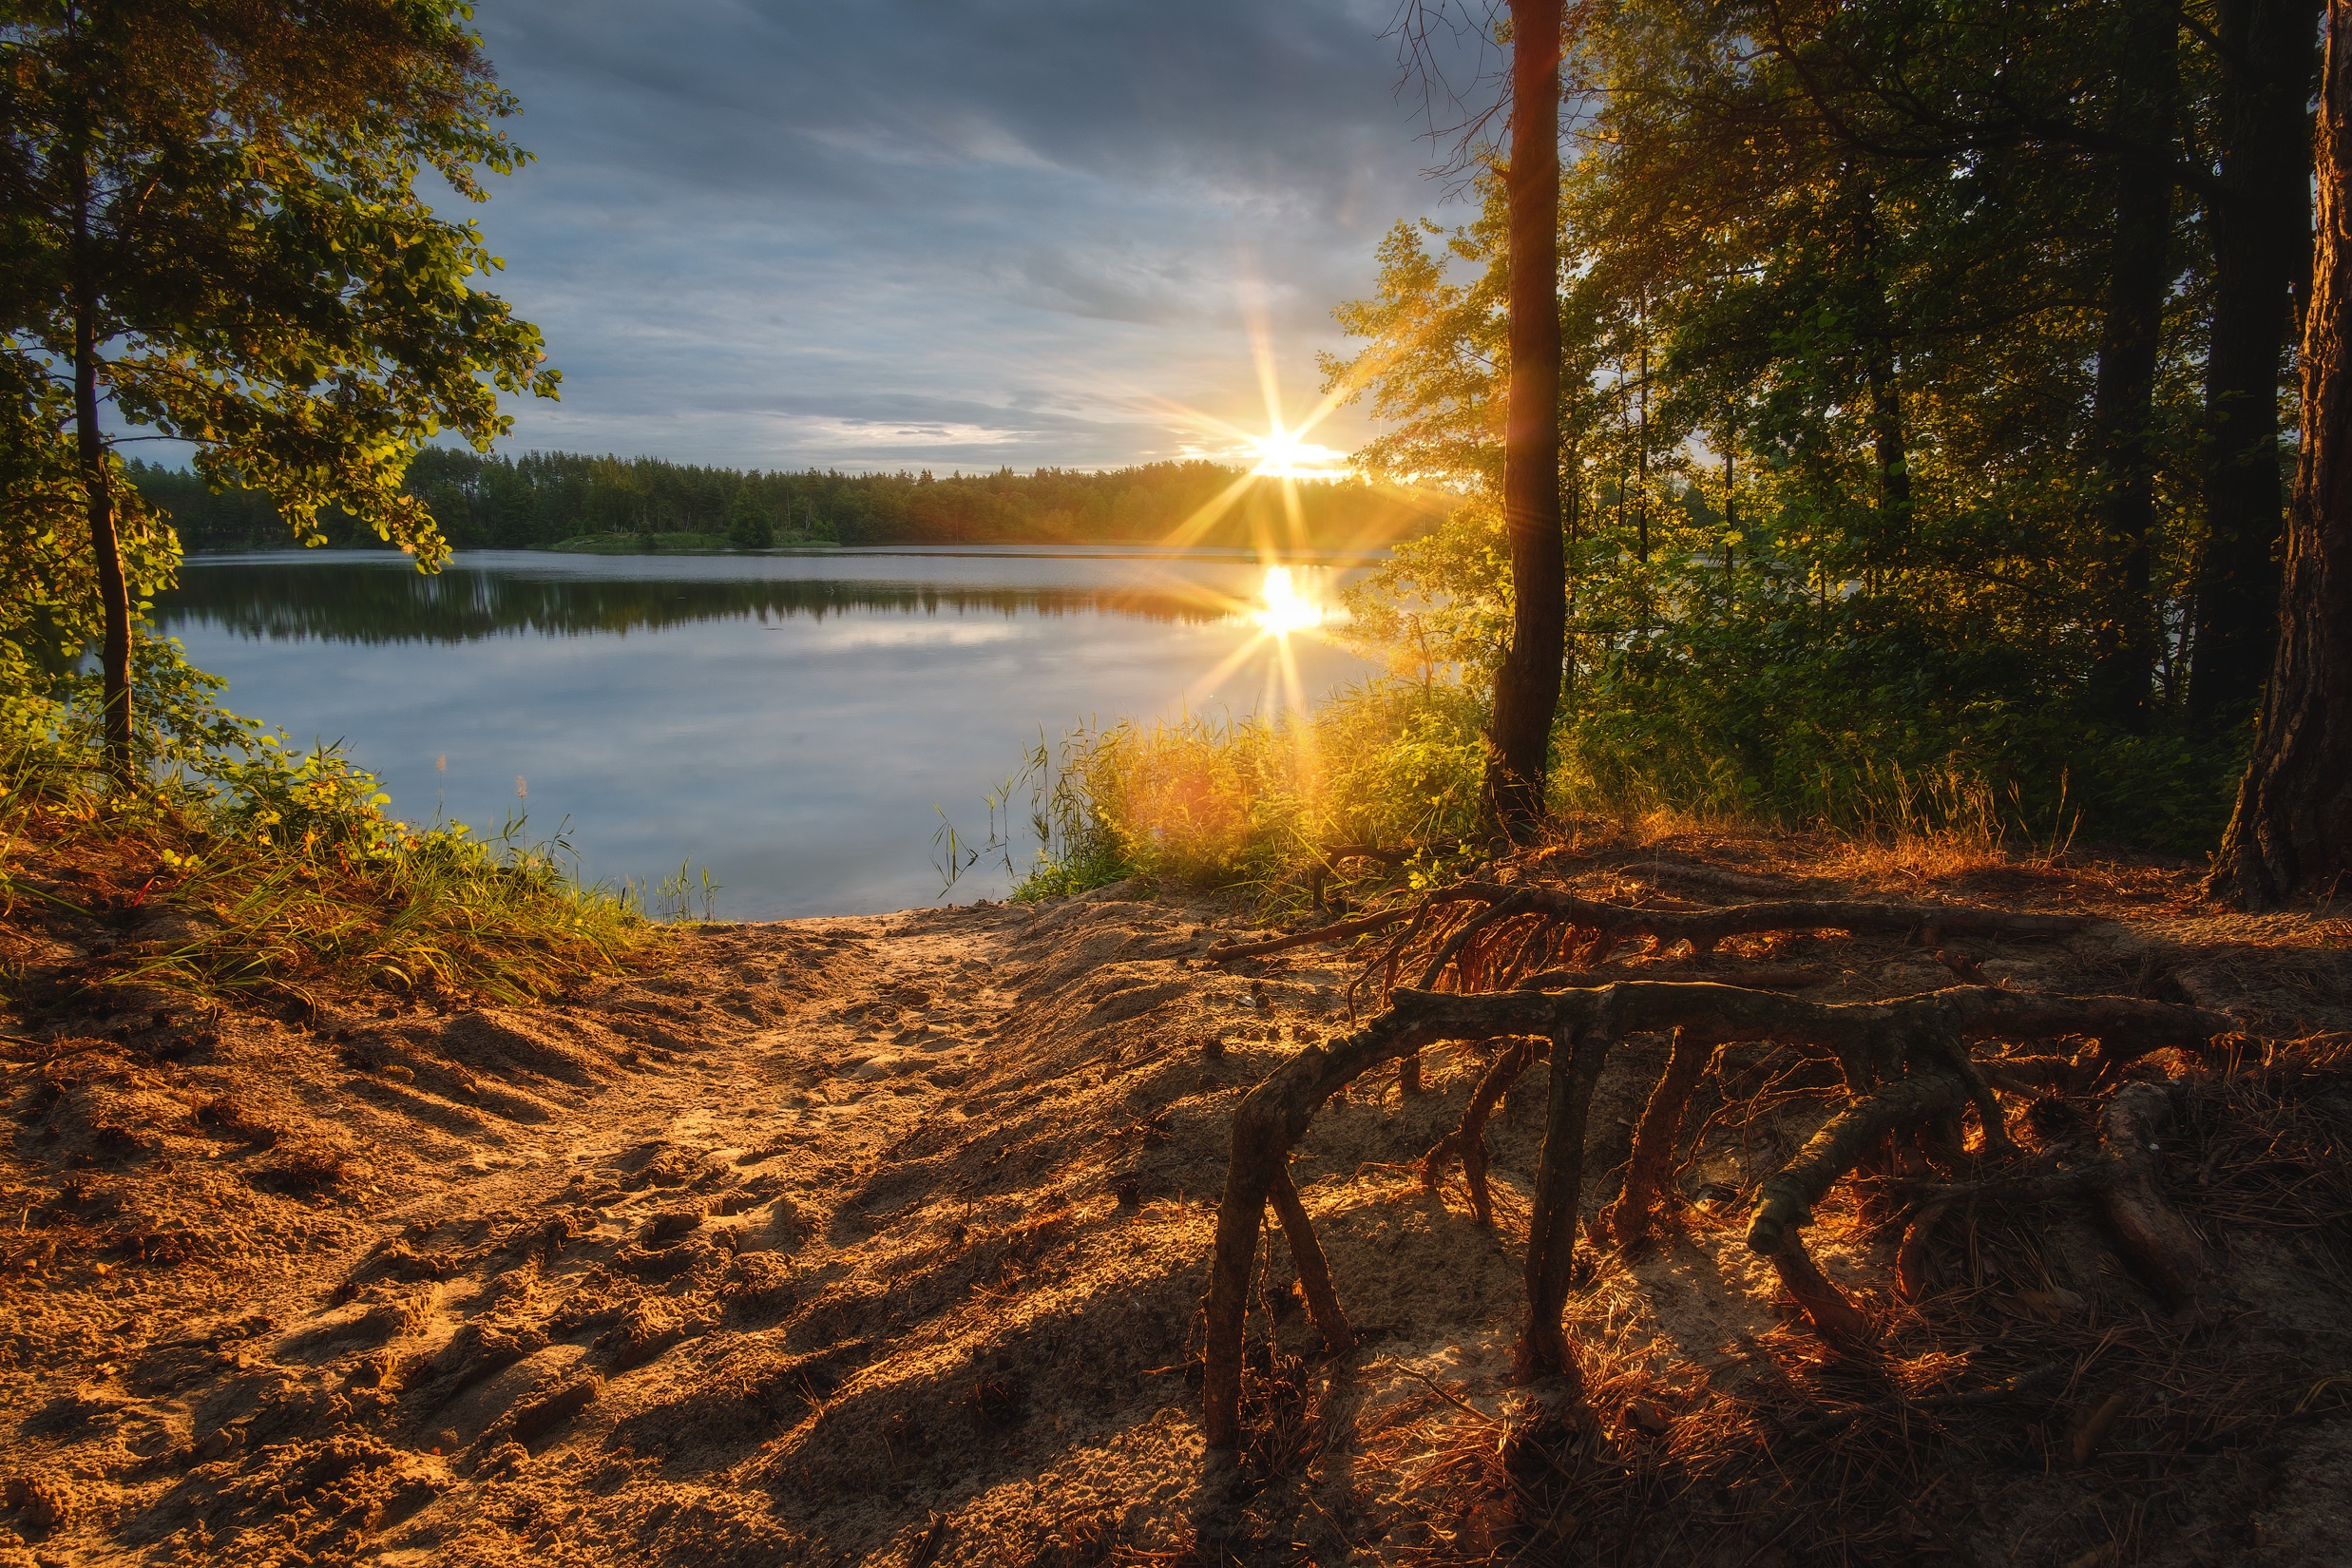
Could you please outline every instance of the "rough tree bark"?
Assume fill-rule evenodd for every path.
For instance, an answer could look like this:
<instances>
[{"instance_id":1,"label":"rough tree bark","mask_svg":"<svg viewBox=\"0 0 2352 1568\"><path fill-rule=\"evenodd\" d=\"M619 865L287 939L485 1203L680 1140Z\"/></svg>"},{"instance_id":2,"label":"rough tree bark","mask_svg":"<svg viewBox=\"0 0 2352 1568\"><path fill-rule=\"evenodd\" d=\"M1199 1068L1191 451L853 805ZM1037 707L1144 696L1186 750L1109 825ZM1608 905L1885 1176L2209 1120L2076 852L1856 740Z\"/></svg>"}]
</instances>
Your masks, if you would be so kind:
<instances>
[{"instance_id":1,"label":"rough tree bark","mask_svg":"<svg viewBox=\"0 0 2352 1568\"><path fill-rule=\"evenodd\" d=\"M2113 126L2132 145L2115 159L2114 215L2093 414L2099 572L2091 701L2099 717L2135 733L2147 727L2155 632L2150 587L2150 543L2153 520L2152 403L2164 302L2170 275L2168 259L2173 188L2171 146L2177 102L2178 0L2128 0Z\"/></svg>"},{"instance_id":2,"label":"rough tree bark","mask_svg":"<svg viewBox=\"0 0 2352 1568\"><path fill-rule=\"evenodd\" d=\"M1519 838L1541 817L1550 731L1558 708L1565 638L1566 594L1558 473L1560 347L1557 288L1559 167L1558 143L1562 0L1511 0L1512 74L1510 157L1507 172L1509 366L1505 421L1503 513L1513 578L1514 615L1510 645L1498 671L1484 789L1487 809L1497 826Z\"/></svg>"},{"instance_id":3,"label":"rough tree bark","mask_svg":"<svg viewBox=\"0 0 2352 1568\"><path fill-rule=\"evenodd\" d=\"M2219 0L2215 31L2222 51L2220 200L2206 208L2215 264L2206 393L2209 450L2202 482L2209 536L2199 562L2189 704L2191 720L2205 734L2237 726L2254 712L2275 646L2280 580L2278 551L2286 500L2280 468L2279 384L2296 304L2307 295L2311 246L2306 101L2314 70L2320 0Z\"/></svg>"},{"instance_id":4,"label":"rough tree bark","mask_svg":"<svg viewBox=\"0 0 2352 1568\"><path fill-rule=\"evenodd\" d=\"M2352 875L2352 362L2347 362L2347 313L2352 311L2352 212L2347 212L2347 175L2352 167L2352 0L2330 0L2315 162L2318 208L2311 291L2301 339L2301 443L2295 494L2286 527L2278 641L2260 712L2254 750L2207 891L2259 909L2300 895L2337 896Z\"/></svg>"}]
</instances>

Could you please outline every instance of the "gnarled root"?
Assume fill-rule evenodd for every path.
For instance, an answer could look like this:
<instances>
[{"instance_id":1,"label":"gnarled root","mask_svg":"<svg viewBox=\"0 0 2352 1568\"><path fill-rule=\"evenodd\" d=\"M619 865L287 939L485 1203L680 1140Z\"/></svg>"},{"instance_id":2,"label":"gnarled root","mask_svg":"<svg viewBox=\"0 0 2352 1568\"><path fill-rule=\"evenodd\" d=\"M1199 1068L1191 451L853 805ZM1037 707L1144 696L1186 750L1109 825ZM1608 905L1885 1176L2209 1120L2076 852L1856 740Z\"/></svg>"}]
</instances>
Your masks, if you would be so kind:
<instances>
[{"instance_id":1,"label":"gnarled root","mask_svg":"<svg viewBox=\"0 0 2352 1568\"><path fill-rule=\"evenodd\" d=\"M2104 1173L2094 1165L2060 1167L2055 1162L2067 1153L2062 1147L2038 1157L2035 1168L1984 1180L1928 1187L1908 1221L1898 1252L1896 1280L1898 1297L1907 1302L1919 1300L1930 1287L1928 1254L1940 1224L1960 1205L2050 1200L2080 1195L2099 1187Z\"/></svg>"},{"instance_id":2,"label":"gnarled root","mask_svg":"<svg viewBox=\"0 0 2352 1568\"><path fill-rule=\"evenodd\" d=\"M1491 1192L1486 1178L1487 1159L1483 1130L1496 1105L1534 1062L1548 1056L1551 1042L1542 1037L1525 1036L1513 1040L1482 1075L1459 1126L1430 1149L1422 1160L1421 1171L1424 1185L1434 1192L1442 1183L1447 1163L1459 1155L1476 1222L1483 1227L1492 1223Z\"/></svg>"},{"instance_id":3,"label":"gnarled root","mask_svg":"<svg viewBox=\"0 0 2352 1568\"><path fill-rule=\"evenodd\" d=\"M1342 1355L1353 1349L1355 1344L1331 1284L1328 1264L1287 1166L1278 1172L1268 1194L1283 1227L1310 1313L1329 1348Z\"/></svg>"},{"instance_id":4,"label":"gnarled root","mask_svg":"<svg viewBox=\"0 0 2352 1568\"><path fill-rule=\"evenodd\" d=\"M1515 1353L1515 1371L1520 1383L1575 1370L1564 1334L1562 1318L1572 1278L1586 1127L1593 1093L1614 1037L1612 1023L1604 1018L1576 1031L1571 1042L1554 1042L1545 1136L1535 1184L1526 1271L1530 1316Z\"/></svg>"},{"instance_id":5,"label":"gnarled root","mask_svg":"<svg viewBox=\"0 0 2352 1568\"><path fill-rule=\"evenodd\" d=\"M2164 1084L2135 1081L2113 1095L2101 1116L2101 1185L2106 1214L2130 1262L2184 1316L2197 1315L2209 1309L2210 1278L2204 1243L2163 1195L2156 1155L2162 1136L2170 1130L2174 1114L2172 1100Z\"/></svg>"},{"instance_id":6,"label":"gnarled root","mask_svg":"<svg viewBox=\"0 0 2352 1568\"><path fill-rule=\"evenodd\" d=\"M1315 1111L1332 1092L1369 1069L1440 1038L1483 1038L1455 1034L1390 1010L1329 1049L1309 1044L1245 1097L1235 1112L1223 1195L1219 1206L1205 1310L1203 1368L1204 1437L1212 1449L1232 1449L1239 1445L1243 1335L1251 1273L1264 1213L1278 1182L1286 1180L1289 1152Z\"/></svg>"},{"instance_id":7,"label":"gnarled root","mask_svg":"<svg viewBox=\"0 0 2352 1568\"><path fill-rule=\"evenodd\" d=\"M1895 1274L1897 1298L1907 1303L1918 1301L1929 1288L1929 1251L1939 1225L1954 1205L1954 1199L1940 1196L1925 1203L1911 1218L1898 1251Z\"/></svg>"},{"instance_id":8,"label":"gnarled root","mask_svg":"<svg viewBox=\"0 0 2352 1568\"><path fill-rule=\"evenodd\" d=\"M1967 1098L1967 1088L1955 1073L1935 1069L1892 1083L1855 1102L1821 1129L1782 1168L1763 1182L1747 1238L1750 1250L1769 1258L1780 1253L1788 1232L1811 1221L1810 1209L1837 1180L1852 1171L1883 1137L1898 1128L1919 1124L1958 1108Z\"/></svg>"},{"instance_id":9,"label":"gnarled root","mask_svg":"<svg viewBox=\"0 0 2352 1568\"><path fill-rule=\"evenodd\" d=\"M1791 1227L1783 1233L1778 1246L1769 1256L1773 1268L1818 1334L1834 1346L1849 1349L1863 1347L1874 1336L1868 1317L1823 1273L1804 1245L1799 1232Z\"/></svg>"},{"instance_id":10,"label":"gnarled root","mask_svg":"<svg viewBox=\"0 0 2352 1568\"><path fill-rule=\"evenodd\" d=\"M1214 1450L1237 1446L1244 1322L1250 1275L1264 1212L1286 1180L1289 1151L1327 1098L1361 1074L1435 1042L1543 1035L1555 1042L1544 1151L1538 1174L1528 1263L1529 1318L1518 1360L1529 1376L1573 1368L1560 1325L1572 1272L1586 1120L1594 1084L1611 1042L1625 1034L1700 1026L1715 1042L1771 1040L1837 1060L1857 1098L1764 1184L1747 1239L1788 1278L1803 1252L1788 1245L1817 1201L1890 1132L1950 1128L1972 1102L1981 1107L1998 1075L1973 1067L1962 1040L2094 1036L2109 1052L2204 1046L2234 1024L2222 1015L2137 999L2057 997L1966 986L1883 1003L1819 1004L1723 985L1643 981L1565 991L1514 990L1479 995L1398 990L1389 1008L1346 1038L1298 1051L1236 1107L1204 1317L1204 1437ZM2136 1092L2111 1106L2112 1214L2136 1261L2176 1298L2192 1298L2204 1281L2202 1246L2162 1199L2146 1149L2170 1114ZM1300 1209L1294 1246L1306 1279L1312 1237ZM1853 1329L1826 1296L1815 1322ZM1998 1106L1987 1120L1988 1140L1999 1139ZM1332 1295L1329 1322L1345 1331Z\"/></svg>"},{"instance_id":11,"label":"gnarled root","mask_svg":"<svg viewBox=\"0 0 2352 1568\"><path fill-rule=\"evenodd\" d=\"M1621 1252L1632 1249L1647 1235L1655 1200L1672 1173L1673 1157L1687 1104L1714 1055L1713 1042L1693 1028L1674 1031L1669 1062L1647 1101L1635 1132L1633 1148L1619 1197L1601 1214L1599 1229Z\"/></svg>"},{"instance_id":12,"label":"gnarled root","mask_svg":"<svg viewBox=\"0 0 2352 1568\"><path fill-rule=\"evenodd\" d=\"M1429 925L1427 916L1444 909L1437 922L1441 934L1421 973L1419 989L1434 989L1450 966L1459 991L1477 991L1508 949L1514 971L1558 938L1588 930L1593 942L1578 961L1589 968L1627 937L1649 937L1664 951L1688 941L1694 955L1707 955L1727 936L1775 931L1835 929L1856 934L1903 935L1934 947L1948 935L1976 935L2031 939L2063 936L2082 927L2082 917L2002 911L1964 907L1826 900L1775 900L1714 908L1681 910L1632 908L1578 896L1559 889L1531 885L1506 886L1470 882L1427 894L1413 924L1378 962L1393 986L1397 961ZM1452 908L1482 904L1486 907L1449 926Z\"/></svg>"},{"instance_id":13,"label":"gnarled root","mask_svg":"<svg viewBox=\"0 0 2352 1568\"><path fill-rule=\"evenodd\" d=\"M2096 1194L2126 1256L2138 1274L2182 1315L2195 1317L2212 1310L2213 1276L2203 1241L2165 1197L2155 1155L2175 1116L2171 1095L2163 1082L2134 1082L2115 1092L2100 1114L2100 1141L2094 1156L2069 1167L2033 1170L1993 1179L1931 1189L1910 1221L1897 1258L1897 1285L1903 1299L1915 1300L1927 1289L1927 1253L1939 1223L1960 1203L2036 1201Z\"/></svg>"}]
</instances>

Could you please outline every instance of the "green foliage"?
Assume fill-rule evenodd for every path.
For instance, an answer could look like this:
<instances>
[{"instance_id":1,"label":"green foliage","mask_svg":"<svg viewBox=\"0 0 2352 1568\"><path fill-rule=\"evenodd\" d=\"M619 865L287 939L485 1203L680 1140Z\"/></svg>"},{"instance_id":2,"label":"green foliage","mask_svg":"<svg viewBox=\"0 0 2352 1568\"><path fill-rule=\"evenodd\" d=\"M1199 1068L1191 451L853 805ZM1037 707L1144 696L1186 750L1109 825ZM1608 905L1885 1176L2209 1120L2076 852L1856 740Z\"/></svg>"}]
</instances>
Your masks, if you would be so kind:
<instances>
[{"instance_id":1,"label":"green foliage","mask_svg":"<svg viewBox=\"0 0 2352 1568\"><path fill-rule=\"evenodd\" d=\"M701 921L715 921L717 914L717 897L722 887L712 876L708 868L700 869L698 875L689 860L682 860L678 871L662 879L653 890L652 905L659 917L680 923L696 920L695 910L699 908Z\"/></svg>"},{"instance_id":2,"label":"green foliage","mask_svg":"<svg viewBox=\"0 0 2352 1568\"><path fill-rule=\"evenodd\" d=\"M727 536L729 543L739 548L752 549L768 548L775 543L775 530L774 521L766 505L754 487L747 483L739 487L728 508L727 521Z\"/></svg>"},{"instance_id":3,"label":"green foliage","mask_svg":"<svg viewBox=\"0 0 2352 1568\"><path fill-rule=\"evenodd\" d=\"M1688 0L1619 0L1583 15L1569 67L1580 118L1563 171L1561 478L1570 577L1570 642L1553 799L1564 809L1673 806L1852 826L1916 779L1955 777L2036 834L2075 819L2106 839L2183 851L2210 843L2225 815L2245 736L2196 730L2185 703L2204 529L2202 379L2214 262L2197 228L2177 224L2146 429L2154 507L2142 569L2106 530L2100 426L2099 379L2120 166L2174 151L2135 147L2118 65L2133 44L2117 8L2067 2L1963 14L1888 0L1855 6L1702 6ZM1325 366L1332 389L1367 398L1385 431L1361 456L1377 473L1450 489L1466 504L1355 591L1353 635L1412 682L1483 694L1508 634L1511 589L1497 505L1504 358L1501 188L1484 171L1478 218L1452 233L1401 225L1382 243L1376 292L1334 313L1364 347ZM2123 728L2096 694L2100 660L2135 618L2152 626L2150 721ZM2183 34L2181 93L2190 144L2210 144L2221 66L2203 35Z\"/></svg>"},{"instance_id":4,"label":"green foliage","mask_svg":"<svg viewBox=\"0 0 2352 1568\"><path fill-rule=\"evenodd\" d=\"M103 977L106 983L158 985L194 995L306 996L313 988L370 982L386 988L526 1000L610 968L652 935L629 895L578 882L563 837L532 845L513 821L487 843L457 822L416 828L390 817L378 781L330 747L305 754L208 701L216 682L188 671L170 643L149 643L142 662L150 716L175 715L146 734L150 759L179 758L146 792L105 789L87 744L51 735L0 747L0 917L29 898L105 919L126 906L174 913L183 921L168 938L124 949Z\"/></svg>"},{"instance_id":5,"label":"green foliage","mask_svg":"<svg viewBox=\"0 0 2352 1568\"><path fill-rule=\"evenodd\" d=\"M330 507L431 565L448 549L426 505L401 483L413 453L445 430L483 447L507 428L500 392L555 393L536 331L469 279L499 268L475 225L439 218L419 186L428 173L471 201L484 199L477 171L510 172L526 157L494 126L515 105L495 84L456 0L346 0L332 6L21 5L0 20L0 71L7 105L0 161L10 220L0 229L0 351L23 385L60 381L83 352L122 425L192 443L196 470L213 487L263 491L295 538L318 541L320 511ZM40 397L11 437L62 450L78 420L68 401Z\"/></svg>"},{"instance_id":6,"label":"green foliage","mask_svg":"<svg viewBox=\"0 0 2352 1568\"><path fill-rule=\"evenodd\" d=\"M0 354L0 495L8 498L0 515L0 747L53 734L65 724L80 660L100 634L100 609L94 566L81 508L80 484L67 454L52 438L66 393L14 356ZM180 557L171 530L117 472L113 481L123 561L134 605L143 609L147 597L170 585Z\"/></svg>"}]
</instances>

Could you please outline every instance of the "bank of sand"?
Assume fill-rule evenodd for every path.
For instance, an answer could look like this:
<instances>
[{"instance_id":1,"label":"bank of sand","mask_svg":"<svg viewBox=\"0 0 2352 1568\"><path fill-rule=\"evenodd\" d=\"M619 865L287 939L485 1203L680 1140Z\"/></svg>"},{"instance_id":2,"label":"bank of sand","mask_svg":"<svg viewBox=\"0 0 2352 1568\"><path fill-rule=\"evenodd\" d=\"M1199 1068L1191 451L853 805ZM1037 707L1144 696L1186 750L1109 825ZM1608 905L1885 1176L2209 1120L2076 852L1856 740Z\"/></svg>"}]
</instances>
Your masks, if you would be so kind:
<instances>
[{"instance_id":1,"label":"bank of sand","mask_svg":"<svg viewBox=\"0 0 2352 1568\"><path fill-rule=\"evenodd\" d=\"M2008 1326L1985 1366L2072 1361L2014 1402L1904 1406L1983 1376L1884 1292L1893 1238L1822 1216L1823 1257L1909 1349L1869 1379L1825 1357L1740 1244L1740 1193L1825 1114L1818 1087L1739 1130L1718 1118L1681 1181L1699 1199L1643 1258L1604 1262L1572 1307L1599 1427L1548 1450L1596 1477L1583 1499L1527 1481L1531 1409L1508 1380L1543 1079L1534 1076L1492 1126L1500 1224L1475 1227L1459 1188L1426 1192L1412 1163L1462 1113L1481 1055L1433 1051L1423 1095L1367 1080L1317 1119L1296 1168L1362 1346L1324 1357L1271 1240L1242 1463L1204 1457L1198 1428L1198 1312L1233 1104L1289 1053L1348 1028L1343 993L1358 964L1324 947L1213 966L1234 909L1123 886L1060 902L679 929L637 971L533 1008L330 998L305 1022L133 995L123 1011L10 1023L0 1287L0 1562L1036 1564L1502 1560L1539 1536L1551 1561L1594 1542L1647 1543L1633 1560L2283 1563L2342 1561L2352 1471L2342 1135L2352 1116L2325 1033L2352 1026L2343 925L2201 912L2182 872L2154 868L2011 869L1925 877L1864 864L1835 887L2113 916L2063 941L1978 947L1986 978L2032 989L2158 994L2230 1009L2278 1047L2263 1091L2199 1088L2200 1128L2171 1170L2180 1203L2228 1262L2225 1327L2173 1328L2077 1215L2043 1255L2040 1291L1983 1272L2015 1249L1992 1215L1946 1248L1946 1320ZM1570 887L1620 900L1724 902L1783 885L1801 842L1719 838L1590 844L1546 863ZM1952 983L1931 956L1898 941L1823 936L1634 958L1616 969L1737 980L1743 966L1808 966L1820 1001L1905 994ZM1600 1088L1585 1207L1607 1198L1664 1041L1630 1041ZM19 933L18 974L72 962L91 932ZM2084 1411L2125 1398L2077 1463ZM1689 863L1748 869L1694 886ZM1898 1429L1916 1476L1887 1475Z\"/></svg>"}]
</instances>

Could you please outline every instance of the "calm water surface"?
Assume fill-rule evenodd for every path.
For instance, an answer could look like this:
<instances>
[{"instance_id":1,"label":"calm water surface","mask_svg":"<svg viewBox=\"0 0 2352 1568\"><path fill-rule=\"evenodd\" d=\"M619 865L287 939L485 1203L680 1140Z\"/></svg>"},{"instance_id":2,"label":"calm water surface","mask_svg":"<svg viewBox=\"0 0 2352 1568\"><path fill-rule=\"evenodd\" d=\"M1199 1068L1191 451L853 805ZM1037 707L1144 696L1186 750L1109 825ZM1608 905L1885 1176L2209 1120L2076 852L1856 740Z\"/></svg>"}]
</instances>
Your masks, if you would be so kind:
<instances>
[{"instance_id":1,"label":"calm water surface","mask_svg":"<svg viewBox=\"0 0 2352 1568\"><path fill-rule=\"evenodd\" d=\"M984 796L1019 763L1022 747L1085 720L1249 712L1316 696L1369 669L1308 628L1276 639L1266 626L1305 623L1364 564L1292 564L1287 585L1255 561L1225 553L1012 548L736 557L592 557L471 551L430 579L388 553L311 551L191 560L156 614L199 666L227 678L229 704L308 740L335 740L384 779L396 813L417 822L443 816L491 829L523 807L533 837L565 828L589 878L659 880L689 858L721 884L719 913L736 918L877 911L937 901L943 890L930 849L941 808L968 833L985 829ZM954 900L1003 895L1004 874L983 864L955 884Z\"/></svg>"}]
</instances>

